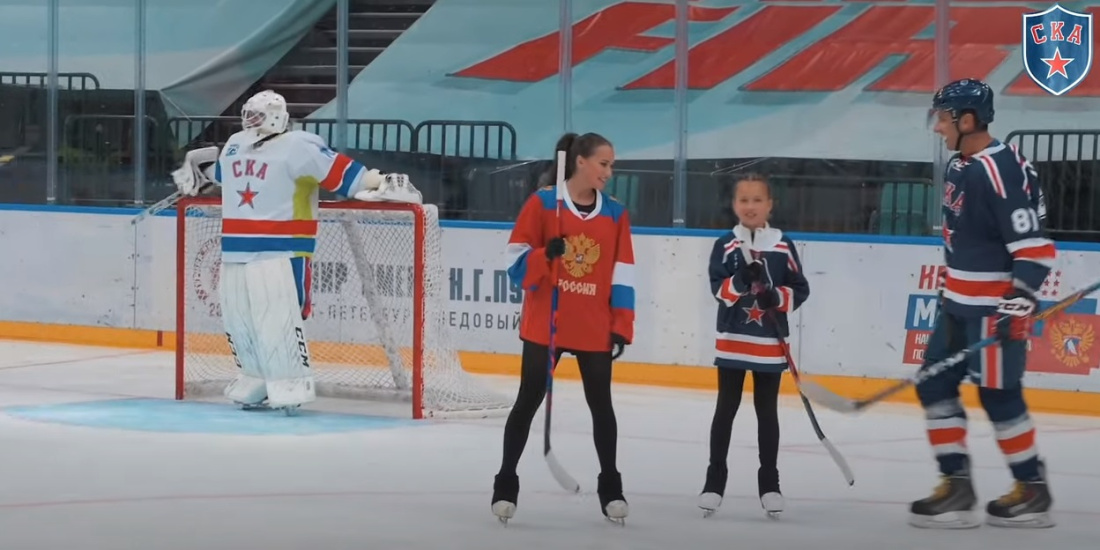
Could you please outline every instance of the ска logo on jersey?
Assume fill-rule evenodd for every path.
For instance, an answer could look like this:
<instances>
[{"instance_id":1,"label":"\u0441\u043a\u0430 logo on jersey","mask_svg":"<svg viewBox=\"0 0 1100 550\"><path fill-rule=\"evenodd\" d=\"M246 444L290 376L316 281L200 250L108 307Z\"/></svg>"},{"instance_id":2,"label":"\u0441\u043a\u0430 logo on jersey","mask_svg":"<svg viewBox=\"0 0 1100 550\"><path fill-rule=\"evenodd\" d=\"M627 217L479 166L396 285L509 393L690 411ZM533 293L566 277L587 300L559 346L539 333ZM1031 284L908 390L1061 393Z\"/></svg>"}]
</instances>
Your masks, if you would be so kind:
<instances>
[{"instance_id":1,"label":"\u0441\u043a\u0430 logo on jersey","mask_svg":"<svg viewBox=\"0 0 1100 550\"><path fill-rule=\"evenodd\" d=\"M1084 80L1091 67L1093 52L1093 19L1091 14L1069 11L1057 4L1045 11L1023 15L1022 53L1024 66L1031 79L1044 90L1056 96L1060 96L1070 91Z\"/></svg>"},{"instance_id":2,"label":"\u0441\u043a\u0430 logo on jersey","mask_svg":"<svg viewBox=\"0 0 1100 550\"><path fill-rule=\"evenodd\" d=\"M956 197L955 193L957 189L955 184L951 182L945 182L944 187L944 191L943 206L949 210L957 216L961 213L964 203L965 192L960 191Z\"/></svg>"}]
</instances>

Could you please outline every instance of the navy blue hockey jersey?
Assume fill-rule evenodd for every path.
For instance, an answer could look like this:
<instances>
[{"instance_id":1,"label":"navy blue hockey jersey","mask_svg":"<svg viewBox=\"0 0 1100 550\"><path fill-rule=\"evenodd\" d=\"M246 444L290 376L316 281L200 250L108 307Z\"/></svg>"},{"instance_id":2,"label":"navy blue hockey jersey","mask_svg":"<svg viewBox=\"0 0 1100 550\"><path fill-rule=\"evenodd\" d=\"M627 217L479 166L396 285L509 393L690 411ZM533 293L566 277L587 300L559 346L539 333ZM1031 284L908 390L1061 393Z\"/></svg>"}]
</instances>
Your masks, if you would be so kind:
<instances>
[{"instance_id":1,"label":"navy blue hockey jersey","mask_svg":"<svg viewBox=\"0 0 1100 550\"><path fill-rule=\"evenodd\" d=\"M995 140L986 148L970 158L954 155L946 170L943 206L943 235L947 271L943 295L945 311L964 317L992 316L1000 299L1014 286L1034 294L1038 291L1051 268L1056 255L1054 243L1044 234L1045 210L1036 170L1014 147Z\"/></svg>"},{"instance_id":2,"label":"navy blue hockey jersey","mask_svg":"<svg viewBox=\"0 0 1100 550\"><path fill-rule=\"evenodd\" d=\"M776 228L766 227L752 231L738 224L730 233L716 239L709 262L709 274L712 293L718 301L715 366L773 372L781 372L787 368L786 359L776 335L789 336L787 314L796 310L809 297L809 284L802 272L802 267L793 242ZM765 283L779 291L780 300L774 315L781 333L765 315L751 289L745 285L740 274L746 261L741 250L743 246L754 259L760 259L764 265Z\"/></svg>"}]
</instances>

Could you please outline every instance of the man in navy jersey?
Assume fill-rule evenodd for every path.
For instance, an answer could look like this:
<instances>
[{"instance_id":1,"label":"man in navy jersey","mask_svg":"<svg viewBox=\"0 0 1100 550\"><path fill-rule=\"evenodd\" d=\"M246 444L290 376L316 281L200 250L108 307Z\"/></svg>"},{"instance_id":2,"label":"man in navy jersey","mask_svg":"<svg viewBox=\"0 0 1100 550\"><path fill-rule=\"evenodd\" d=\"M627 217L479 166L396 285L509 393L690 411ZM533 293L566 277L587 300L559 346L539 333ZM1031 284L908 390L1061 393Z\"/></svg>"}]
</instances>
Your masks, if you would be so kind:
<instances>
[{"instance_id":1,"label":"man in navy jersey","mask_svg":"<svg viewBox=\"0 0 1100 550\"><path fill-rule=\"evenodd\" d=\"M917 386L917 392L926 416L929 439L943 479L930 497L912 503L910 524L920 527L965 528L981 525L973 511L977 503L966 444L967 418L960 399L959 386L967 378L979 386L980 401L988 416L1015 483L1011 492L987 504L985 517L990 525L1018 527L1052 527L1049 511L1052 502L1043 465L1036 446L1034 428L1021 390L1032 318L1038 307L1036 294L1056 259L1054 243L1043 235L1045 214L1037 172L1016 148L992 138L987 128L994 118L993 93L987 83L966 78L946 85L933 96L934 131L943 137L948 148L956 152L946 169L943 204L943 230L946 270L941 282L939 311L924 360L927 367L984 338L995 335L1001 341L980 351L966 362Z\"/></svg>"}]
</instances>

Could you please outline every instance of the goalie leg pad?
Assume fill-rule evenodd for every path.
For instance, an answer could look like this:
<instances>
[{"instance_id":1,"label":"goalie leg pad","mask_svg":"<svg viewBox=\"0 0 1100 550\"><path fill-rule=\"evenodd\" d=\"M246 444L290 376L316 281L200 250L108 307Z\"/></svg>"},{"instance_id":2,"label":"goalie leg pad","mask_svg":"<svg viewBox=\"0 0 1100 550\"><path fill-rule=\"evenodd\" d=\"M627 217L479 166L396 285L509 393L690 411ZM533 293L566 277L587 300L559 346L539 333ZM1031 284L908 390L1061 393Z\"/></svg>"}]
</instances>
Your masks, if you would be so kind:
<instances>
[{"instance_id":1,"label":"goalie leg pad","mask_svg":"<svg viewBox=\"0 0 1100 550\"><path fill-rule=\"evenodd\" d=\"M262 403L267 397L266 385L260 367L261 363L256 347L256 341L251 326L251 306L245 284L245 264L226 263L221 268L221 287L220 297L227 340L234 360L239 370L237 378L225 388L224 394L228 399L243 405L256 405Z\"/></svg>"},{"instance_id":2,"label":"goalie leg pad","mask_svg":"<svg viewBox=\"0 0 1100 550\"><path fill-rule=\"evenodd\" d=\"M249 307L241 320L255 343L255 356L260 359L257 364L260 377L265 382L268 406L275 408L301 405L315 400L316 396L308 346L304 331L303 312L304 300L309 294L300 286L309 282L302 277L296 277L296 272L305 275L307 265L297 260L272 259L240 264L242 275L240 282L244 288L225 285L223 292L235 291L244 294ZM304 269L296 269L296 264L300 265Z\"/></svg>"}]
</instances>

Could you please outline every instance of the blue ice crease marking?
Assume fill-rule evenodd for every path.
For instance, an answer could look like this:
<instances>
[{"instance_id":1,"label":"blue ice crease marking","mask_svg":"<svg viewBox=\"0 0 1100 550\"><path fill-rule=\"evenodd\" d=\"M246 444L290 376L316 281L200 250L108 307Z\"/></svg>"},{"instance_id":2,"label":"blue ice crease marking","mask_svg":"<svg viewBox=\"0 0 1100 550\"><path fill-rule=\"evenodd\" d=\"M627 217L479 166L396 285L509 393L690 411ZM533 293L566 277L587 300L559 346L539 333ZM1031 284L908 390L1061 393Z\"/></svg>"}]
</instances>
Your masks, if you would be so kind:
<instances>
[{"instance_id":1,"label":"blue ice crease marking","mask_svg":"<svg viewBox=\"0 0 1100 550\"><path fill-rule=\"evenodd\" d=\"M312 435L374 430L426 424L409 419L299 410L296 416L286 416L282 411L266 410L243 411L231 404L179 401L160 399L135 398L80 402L60 404L9 407L2 410L10 416L24 420L78 426L152 432L256 435Z\"/></svg>"}]
</instances>

